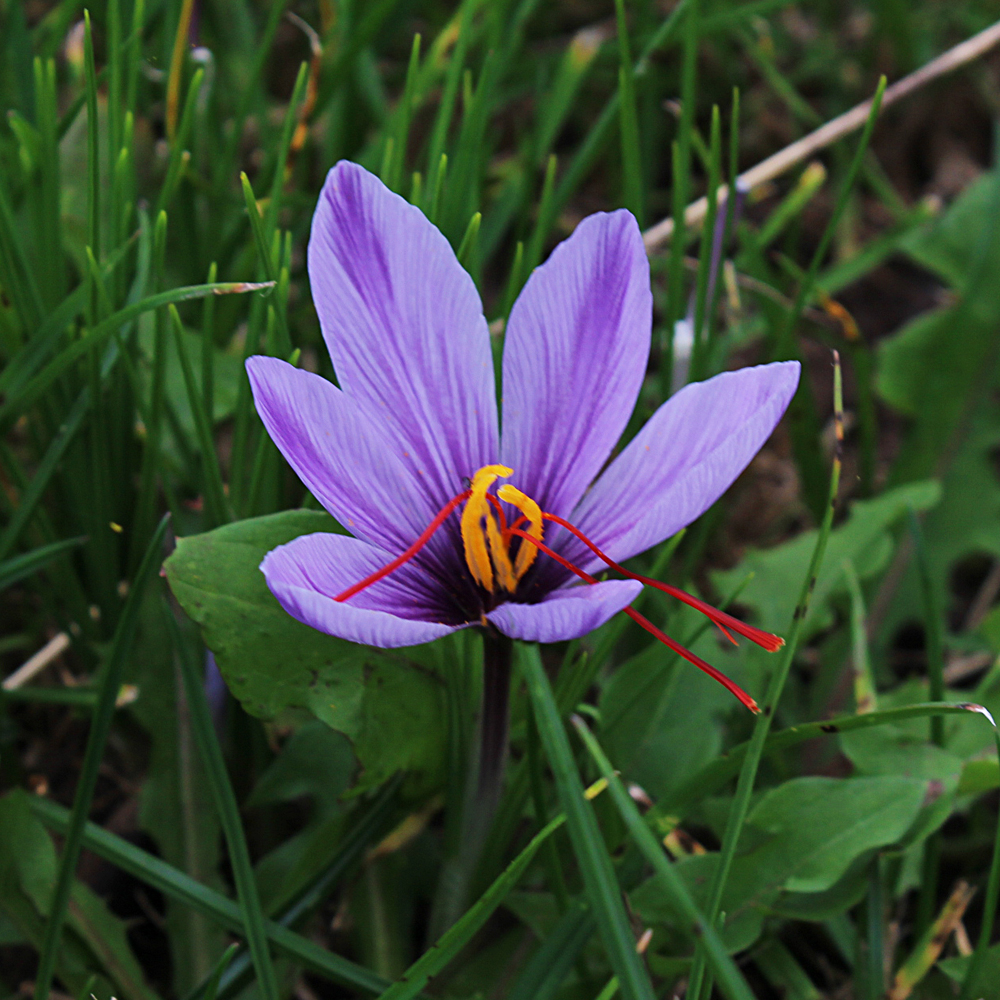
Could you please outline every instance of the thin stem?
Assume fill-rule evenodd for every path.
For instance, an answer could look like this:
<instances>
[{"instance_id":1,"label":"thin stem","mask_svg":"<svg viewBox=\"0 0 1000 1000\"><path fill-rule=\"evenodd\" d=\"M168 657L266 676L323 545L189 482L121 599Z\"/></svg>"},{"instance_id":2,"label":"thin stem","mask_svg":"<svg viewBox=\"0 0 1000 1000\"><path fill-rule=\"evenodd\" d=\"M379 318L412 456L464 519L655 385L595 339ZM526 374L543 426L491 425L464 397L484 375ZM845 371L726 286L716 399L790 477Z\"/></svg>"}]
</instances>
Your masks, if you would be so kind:
<instances>
[{"instance_id":1,"label":"thin stem","mask_svg":"<svg viewBox=\"0 0 1000 1000\"><path fill-rule=\"evenodd\" d=\"M512 643L510 639L497 633L487 632L484 638L483 693L479 730L479 763L474 824L480 838L485 837L499 799L507 756L509 724L509 694L511 677Z\"/></svg>"},{"instance_id":2,"label":"thin stem","mask_svg":"<svg viewBox=\"0 0 1000 1000\"><path fill-rule=\"evenodd\" d=\"M475 764L467 773L465 792L460 803L461 815L460 835L457 851L445 862L430 924L430 939L434 940L449 929L467 907L473 878L497 809L506 765L509 728L509 694L511 677L512 641L492 630L483 632L483 676L481 709L478 728L478 752Z\"/></svg>"},{"instance_id":3,"label":"thin stem","mask_svg":"<svg viewBox=\"0 0 1000 1000\"><path fill-rule=\"evenodd\" d=\"M825 514L794 613L783 655L770 680L762 711L757 717L753 733L741 768L733 801L727 820L717 866L710 885L706 913L709 923L714 927L719 917L724 890L750 803L758 768L773 718L776 712L797 648L802 625L807 613L832 526L835 503L837 498L842 460L843 424L843 397L839 355L834 351L834 411L837 444L831 473ZM706 974L705 951L699 946L695 954L687 995L696 1000L710 993L710 981Z\"/></svg>"}]
</instances>

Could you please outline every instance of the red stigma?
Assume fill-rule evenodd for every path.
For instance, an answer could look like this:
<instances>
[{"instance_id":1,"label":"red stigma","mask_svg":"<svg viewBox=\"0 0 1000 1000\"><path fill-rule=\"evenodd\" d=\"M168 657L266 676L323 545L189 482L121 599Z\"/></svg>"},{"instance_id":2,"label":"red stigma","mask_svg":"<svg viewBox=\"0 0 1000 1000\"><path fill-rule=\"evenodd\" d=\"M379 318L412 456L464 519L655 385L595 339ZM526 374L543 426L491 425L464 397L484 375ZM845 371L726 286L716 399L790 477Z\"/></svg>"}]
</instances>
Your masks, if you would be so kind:
<instances>
[{"instance_id":1,"label":"red stigma","mask_svg":"<svg viewBox=\"0 0 1000 1000\"><path fill-rule=\"evenodd\" d=\"M576 527L557 515L541 512L541 517L564 528L583 543L608 566L626 577L655 588L686 603L708 617L733 643L737 642L729 630L744 636L769 651L775 651L785 643L782 638L749 625L666 583L629 571L606 555ZM334 601L343 602L386 577L413 558L419 552L453 512L472 496L472 489L467 489L447 502L420 535L401 555L335 597ZM622 609L631 619L673 651L721 684L754 713L761 711L755 700L721 672L675 641L630 606ZM509 526L500 500L487 492L484 497L496 512L501 534L505 541L516 536L537 549L589 584L597 584L597 579L521 528L521 524L530 524L529 518L521 515Z\"/></svg>"},{"instance_id":2,"label":"red stigma","mask_svg":"<svg viewBox=\"0 0 1000 1000\"><path fill-rule=\"evenodd\" d=\"M666 583L629 571L606 555L576 527L561 517L543 512L543 518L559 525L569 531L611 568L627 577L664 592L696 609L715 623L731 642L736 643L729 629L741 635L770 652L775 652L785 644L783 638L747 624L732 616Z\"/></svg>"},{"instance_id":3,"label":"red stigma","mask_svg":"<svg viewBox=\"0 0 1000 1000\"><path fill-rule=\"evenodd\" d=\"M421 535L403 553L381 568L333 598L337 602L343 602L387 576L414 557L426 544L453 511L472 494L470 489L452 498L438 513Z\"/></svg>"},{"instance_id":4,"label":"red stigma","mask_svg":"<svg viewBox=\"0 0 1000 1000\"><path fill-rule=\"evenodd\" d=\"M721 684L749 709L756 714L760 711L756 701L733 681L718 670L668 636L632 607L628 606L622 610L635 622L677 654L700 669ZM542 542L532 538L527 533L512 527L509 531L535 545L543 552L589 584L597 584L597 579L557 553ZM545 519L558 520L552 515L542 514ZM561 518L557 523L564 523Z\"/></svg>"}]
</instances>

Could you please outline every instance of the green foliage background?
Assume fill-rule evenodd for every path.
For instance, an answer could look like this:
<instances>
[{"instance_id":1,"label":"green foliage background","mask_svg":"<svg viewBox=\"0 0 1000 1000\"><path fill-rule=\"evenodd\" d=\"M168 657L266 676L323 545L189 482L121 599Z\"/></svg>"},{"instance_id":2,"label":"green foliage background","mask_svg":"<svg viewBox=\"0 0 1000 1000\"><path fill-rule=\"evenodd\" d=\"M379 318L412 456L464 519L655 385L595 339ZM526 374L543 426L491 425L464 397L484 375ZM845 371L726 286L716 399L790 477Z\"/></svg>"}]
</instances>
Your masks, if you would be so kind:
<instances>
[{"instance_id":1,"label":"green foliage background","mask_svg":"<svg viewBox=\"0 0 1000 1000\"><path fill-rule=\"evenodd\" d=\"M498 358L506 315L527 275L586 213L625 205L648 227L823 122L990 23L991 4L746 2L327 0L300 2L109 0L85 11L77 2L0 3L0 524L1 650L7 675L57 632L71 645L56 664L0 698L0 993L136 998L414 996L560 998L735 997L1000 998L996 741L977 703L1000 712L1000 385L1000 175L994 138L999 90L995 55L939 82L755 194L727 224L726 269L710 282L711 224L653 248L654 355L629 434L681 383L744 364L797 356L807 365L802 387L775 438L735 489L684 534L634 563L790 639L784 654L722 644L693 611L646 591L642 612L755 694L769 712L756 723L719 687L628 623L614 620L582 641L515 652L510 759L502 799L481 852L467 849L483 642L473 633L390 654L322 636L283 614L256 568L267 550L307 531L340 531L291 474L255 416L242 359L267 352L331 377L303 268L311 213L326 170L341 157L357 160L422 209L444 232L481 289ZM834 448L831 348L840 351L847 380L847 441ZM675 351L674 324L686 318L696 332L690 355Z\"/></svg>"}]
</instances>

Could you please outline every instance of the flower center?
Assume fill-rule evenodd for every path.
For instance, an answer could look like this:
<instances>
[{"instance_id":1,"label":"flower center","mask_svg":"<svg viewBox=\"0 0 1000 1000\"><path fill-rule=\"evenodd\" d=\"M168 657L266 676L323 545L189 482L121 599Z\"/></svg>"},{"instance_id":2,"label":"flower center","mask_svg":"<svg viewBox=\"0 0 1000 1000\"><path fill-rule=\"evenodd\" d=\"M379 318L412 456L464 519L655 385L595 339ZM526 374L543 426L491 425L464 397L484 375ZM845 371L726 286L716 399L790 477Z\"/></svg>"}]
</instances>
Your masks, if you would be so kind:
<instances>
[{"instance_id":1,"label":"flower center","mask_svg":"<svg viewBox=\"0 0 1000 1000\"><path fill-rule=\"evenodd\" d=\"M503 509L496 496L487 492L497 479L511 476L512 469L497 464L484 466L475 473L461 517L460 527L466 563L474 580L490 593L499 588L512 593L537 556L538 548L524 537L540 542L543 536L542 512L536 502L510 484L502 485L497 495L521 512L521 516L509 527ZM511 557L510 544L513 537L519 537L520 543L515 556ZM523 533L518 530L522 524L528 525Z\"/></svg>"},{"instance_id":2,"label":"flower center","mask_svg":"<svg viewBox=\"0 0 1000 1000\"><path fill-rule=\"evenodd\" d=\"M612 570L673 596L704 614L735 644L734 631L772 653L785 644L782 638L745 623L673 586L628 570L609 557L577 527L562 517L542 510L536 502L510 484L502 485L495 496L488 491L497 479L509 477L513 471L504 465L487 465L476 472L468 488L450 499L416 540L402 553L387 564L334 597L334 601L343 602L383 579L416 556L452 513L463 504L460 529L467 566L476 582L492 594L499 587L512 594L540 551L591 586L599 582L596 578L543 542L543 521L550 521L566 529ZM630 606L623 609L630 618L676 653L718 681L755 713L760 710L753 698L725 675L671 638ZM516 520L508 525L501 501L507 502L522 513ZM519 545L512 558L510 547L512 538L519 538ZM484 613L481 624L489 624Z\"/></svg>"}]
</instances>

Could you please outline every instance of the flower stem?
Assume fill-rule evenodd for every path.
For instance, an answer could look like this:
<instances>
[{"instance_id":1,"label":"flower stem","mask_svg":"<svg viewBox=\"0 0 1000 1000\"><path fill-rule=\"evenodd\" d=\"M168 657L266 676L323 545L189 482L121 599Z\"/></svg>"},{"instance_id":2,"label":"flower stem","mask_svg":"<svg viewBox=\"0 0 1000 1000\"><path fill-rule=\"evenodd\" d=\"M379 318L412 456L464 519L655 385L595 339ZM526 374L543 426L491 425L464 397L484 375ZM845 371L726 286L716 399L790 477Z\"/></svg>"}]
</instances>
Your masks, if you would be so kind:
<instances>
[{"instance_id":1,"label":"flower stem","mask_svg":"<svg viewBox=\"0 0 1000 1000\"><path fill-rule=\"evenodd\" d=\"M503 635L486 633L484 637L483 687L482 708L479 725L479 752L476 803L470 816L482 829L478 831L481 840L486 834L499 800L507 756L509 723L509 697L512 655L512 641Z\"/></svg>"},{"instance_id":2,"label":"flower stem","mask_svg":"<svg viewBox=\"0 0 1000 1000\"><path fill-rule=\"evenodd\" d=\"M513 644L510 639L491 630L483 633L483 672L482 699L478 727L478 750L468 769L461 804L460 833L457 848L444 864L430 923L430 940L434 940L451 927L467 907L472 883L499 802L507 757L509 730L509 698Z\"/></svg>"}]
</instances>

